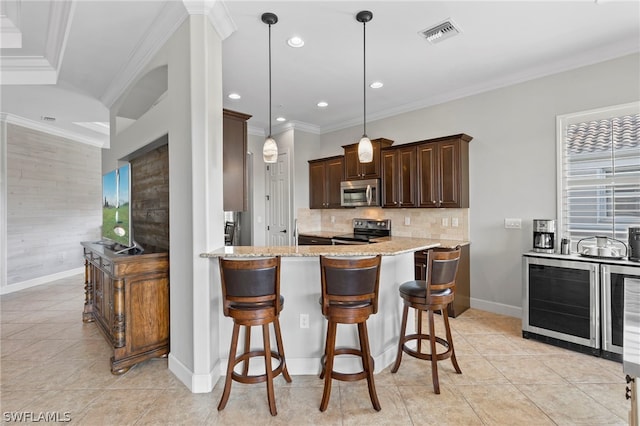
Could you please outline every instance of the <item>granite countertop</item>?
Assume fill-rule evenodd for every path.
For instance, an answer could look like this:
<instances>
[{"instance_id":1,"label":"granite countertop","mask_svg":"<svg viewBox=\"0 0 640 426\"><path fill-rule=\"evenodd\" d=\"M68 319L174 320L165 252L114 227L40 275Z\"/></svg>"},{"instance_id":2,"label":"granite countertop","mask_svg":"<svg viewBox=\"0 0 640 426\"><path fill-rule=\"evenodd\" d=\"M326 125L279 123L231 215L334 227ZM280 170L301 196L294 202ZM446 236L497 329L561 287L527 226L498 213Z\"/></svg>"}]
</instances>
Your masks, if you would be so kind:
<instances>
[{"instance_id":1,"label":"granite countertop","mask_svg":"<svg viewBox=\"0 0 640 426\"><path fill-rule=\"evenodd\" d=\"M285 246L225 246L210 252L199 254L202 258L229 257L250 257L273 256L294 257L333 256L364 256L380 254L384 256L392 256L437 247L454 247L458 245L465 245L469 242L444 240L392 236L379 238L375 244L353 245L333 245Z\"/></svg>"},{"instance_id":2,"label":"granite countertop","mask_svg":"<svg viewBox=\"0 0 640 426\"><path fill-rule=\"evenodd\" d=\"M597 257L583 256L578 253L572 253L567 255L558 253L543 253L531 251L522 254L525 256L543 258L549 258L572 261L599 263L614 264L626 266L640 267L640 262L632 261L627 258L619 258L621 259Z\"/></svg>"}]
</instances>

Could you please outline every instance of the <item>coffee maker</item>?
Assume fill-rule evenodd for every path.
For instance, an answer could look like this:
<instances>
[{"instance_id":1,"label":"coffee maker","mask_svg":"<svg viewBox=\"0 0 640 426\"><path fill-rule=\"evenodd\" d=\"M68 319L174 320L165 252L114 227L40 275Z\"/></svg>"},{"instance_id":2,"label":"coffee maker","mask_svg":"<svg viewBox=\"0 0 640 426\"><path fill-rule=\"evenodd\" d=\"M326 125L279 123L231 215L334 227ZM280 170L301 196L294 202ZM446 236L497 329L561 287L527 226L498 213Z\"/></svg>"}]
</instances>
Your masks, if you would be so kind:
<instances>
[{"instance_id":1,"label":"coffee maker","mask_svg":"<svg viewBox=\"0 0 640 426\"><path fill-rule=\"evenodd\" d=\"M628 239L630 253L629 254L629 260L633 261L640 262L640 227L630 227L629 230L629 241Z\"/></svg>"},{"instance_id":2,"label":"coffee maker","mask_svg":"<svg viewBox=\"0 0 640 426\"><path fill-rule=\"evenodd\" d=\"M547 219L535 219L533 222L533 251L543 253L555 253L556 235L556 224L555 220Z\"/></svg>"}]
</instances>

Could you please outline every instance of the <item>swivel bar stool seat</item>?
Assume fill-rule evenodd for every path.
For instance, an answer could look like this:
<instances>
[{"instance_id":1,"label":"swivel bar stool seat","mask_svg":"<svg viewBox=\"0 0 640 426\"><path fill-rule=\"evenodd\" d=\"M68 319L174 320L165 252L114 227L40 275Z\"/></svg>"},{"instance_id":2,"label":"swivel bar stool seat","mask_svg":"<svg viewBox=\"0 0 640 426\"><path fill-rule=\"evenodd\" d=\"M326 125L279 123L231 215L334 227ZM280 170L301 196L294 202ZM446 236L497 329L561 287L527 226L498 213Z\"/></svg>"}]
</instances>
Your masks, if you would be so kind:
<instances>
[{"instance_id":1,"label":"swivel bar stool seat","mask_svg":"<svg viewBox=\"0 0 640 426\"><path fill-rule=\"evenodd\" d=\"M455 283L460 255L460 246L448 251L430 250L427 255L427 280L414 280L403 283L399 289L400 295L404 303L397 357L391 372L396 373L400 366L403 352L413 357L431 361L432 379L435 393L440 394L437 365L438 361L450 358L456 372L462 374L456 358L449 322L447 307L455 298ZM406 327L409 307L417 310L417 334L406 334ZM440 311L444 322L446 339L435 336L434 311ZM428 311L429 334L422 334L422 311ZM421 350L423 340L429 343L430 352L424 354ZM405 344L413 340L417 341L416 349L411 348ZM436 344L443 345L446 351L438 353Z\"/></svg>"},{"instance_id":2,"label":"swivel bar stool seat","mask_svg":"<svg viewBox=\"0 0 640 426\"><path fill-rule=\"evenodd\" d=\"M273 382L273 378L282 373L287 383L291 381L286 365L279 321L279 314L283 307L284 300L280 293L280 257L245 260L219 259L222 289L223 311L224 315L232 318L234 323L223 395L218 406L218 410L224 409L229 398L232 381L248 384L266 382L269 407L271 415L277 415ZM263 350L250 350L251 326L262 326L263 342ZM249 360L255 357L264 357L265 373L258 375L249 375ZM240 326L245 326L244 350L240 355L236 355ZM277 352L270 349L269 323L274 325ZM243 363L242 372L235 372L235 365ZM272 357L279 361L275 369L272 365Z\"/></svg>"},{"instance_id":3,"label":"swivel bar stool seat","mask_svg":"<svg viewBox=\"0 0 640 426\"><path fill-rule=\"evenodd\" d=\"M325 351L322 361L322 371L319 378L324 378L324 388L320 411L326 410L330 398L332 379L344 381L353 381L367 379L368 389L372 405L377 412L381 409L376 392L373 374L374 368L374 361L370 354L369 342L366 321L371 314L377 314L381 255L368 258L332 258L320 256L322 295L320 300L322 313L328 321ZM335 348L337 324L357 324L360 348ZM343 373L333 370L335 355L358 355L362 361L363 370L356 373Z\"/></svg>"}]
</instances>

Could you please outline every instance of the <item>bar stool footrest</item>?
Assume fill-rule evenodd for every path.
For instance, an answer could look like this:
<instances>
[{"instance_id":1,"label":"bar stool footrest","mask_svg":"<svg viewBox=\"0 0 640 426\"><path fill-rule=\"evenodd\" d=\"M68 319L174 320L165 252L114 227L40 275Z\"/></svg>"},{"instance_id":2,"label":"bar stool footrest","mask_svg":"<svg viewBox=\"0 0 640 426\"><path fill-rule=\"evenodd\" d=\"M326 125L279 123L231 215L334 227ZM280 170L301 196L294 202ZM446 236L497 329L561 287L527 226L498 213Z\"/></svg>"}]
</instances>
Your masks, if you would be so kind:
<instances>
[{"instance_id":1,"label":"bar stool footrest","mask_svg":"<svg viewBox=\"0 0 640 426\"><path fill-rule=\"evenodd\" d=\"M331 378L342 381L356 381L368 378L367 377L367 372L363 371L352 373L342 373L335 370L331 372ZM354 355L362 358L362 351L354 348L336 348L334 351L334 357L340 355ZM326 359L326 355L321 356L322 372L320 376L322 379L325 373ZM374 360L371 356L369 357L372 370L375 370Z\"/></svg>"},{"instance_id":2,"label":"bar stool footrest","mask_svg":"<svg viewBox=\"0 0 640 426\"><path fill-rule=\"evenodd\" d=\"M234 370L231 376L234 381L245 384L261 383L267 381L267 374L265 373L258 375L246 375L242 373L239 373ZM235 358L234 363L234 367L242 362L248 362L250 358L260 357L264 357L266 353L263 349L259 351L251 351L243 354ZM273 376L274 378L281 374L285 363L284 358L278 353L274 351L271 351L271 355L272 359L277 359L279 362L277 367L272 370Z\"/></svg>"},{"instance_id":3,"label":"bar stool footrest","mask_svg":"<svg viewBox=\"0 0 640 426\"><path fill-rule=\"evenodd\" d=\"M425 342L428 346L430 343L430 335L424 334L412 334L406 335L403 339L404 343L402 347L403 352L413 357L425 360L432 360L432 354L419 352L418 351L407 346L406 342L414 340L422 340L424 346ZM436 342L448 349L444 352L436 353L436 360L442 360L451 358L452 354L452 349L448 341L442 338L436 336L435 338Z\"/></svg>"}]
</instances>

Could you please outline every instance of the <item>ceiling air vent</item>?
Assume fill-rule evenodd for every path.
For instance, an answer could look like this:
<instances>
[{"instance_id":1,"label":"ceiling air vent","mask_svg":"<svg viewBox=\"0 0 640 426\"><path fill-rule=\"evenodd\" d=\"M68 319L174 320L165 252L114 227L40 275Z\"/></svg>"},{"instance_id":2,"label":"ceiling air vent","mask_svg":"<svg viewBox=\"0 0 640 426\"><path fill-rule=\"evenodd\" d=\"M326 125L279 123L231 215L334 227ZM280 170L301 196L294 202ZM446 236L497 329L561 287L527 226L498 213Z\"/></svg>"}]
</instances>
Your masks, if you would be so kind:
<instances>
[{"instance_id":1,"label":"ceiling air vent","mask_svg":"<svg viewBox=\"0 0 640 426\"><path fill-rule=\"evenodd\" d=\"M433 44L438 43L446 39L454 36L460 33L460 30L451 19L449 19L433 27L420 31L419 34L426 38L429 42Z\"/></svg>"}]
</instances>

